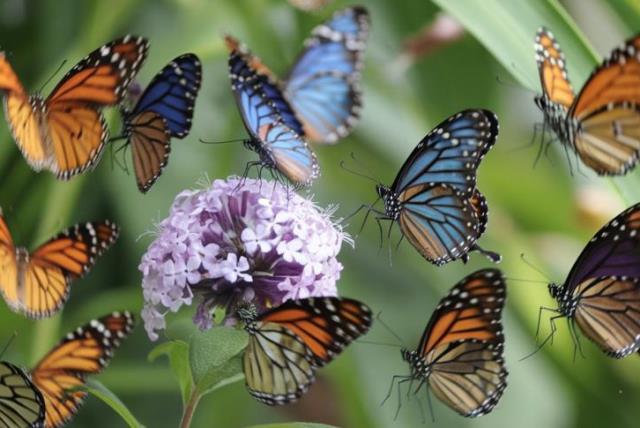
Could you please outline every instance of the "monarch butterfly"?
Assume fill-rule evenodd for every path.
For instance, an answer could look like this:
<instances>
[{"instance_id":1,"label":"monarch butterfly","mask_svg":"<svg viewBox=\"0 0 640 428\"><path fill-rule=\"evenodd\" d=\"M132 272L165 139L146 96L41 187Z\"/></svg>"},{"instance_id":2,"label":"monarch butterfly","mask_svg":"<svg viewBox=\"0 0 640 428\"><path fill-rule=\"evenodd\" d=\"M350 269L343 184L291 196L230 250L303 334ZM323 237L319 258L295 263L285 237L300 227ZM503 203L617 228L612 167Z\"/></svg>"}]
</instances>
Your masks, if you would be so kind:
<instances>
[{"instance_id":1,"label":"monarch butterfly","mask_svg":"<svg viewBox=\"0 0 640 428\"><path fill-rule=\"evenodd\" d=\"M231 85L241 112L245 126L251 137L245 141L245 147L259 154L260 162L251 162L247 167L258 164L282 175L296 185L310 185L320 173L316 157L302 137L302 125L295 117L289 105L273 80L269 71L261 62L234 39L228 36L225 40L230 52L229 65Z\"/></svg>"},{"instance_id":2,"label":"monarch butterfly","mask_svg":"<svg viewBox=\"0 0 640 428\"><path fill-rule=\"evenodd\" d=\"M576 323L584 334L608 355L617 358L622 358L640 349L640 233L640 204L636 204L621 213L600 229L586 246L576 261L563 285L549 284L549 293L557 300L558 308L553 310L559 314L552 318L552 335L555 331L554 320L559 317L568 318L571 333Z\"/></svg>"},{"instance_id":3,"label":"monarch butterfly","mask_svg":"<svg viewBox=\"0 0 640 428\"><path fill-rule=\"evenodd\" d=\"M403 360L409 363L412 373L408 376L395 376L394 380L401 378L400 382L418 380L420 385L414 390L417 394L424 384L443 402L461 415L468 417L475 417L491 412L499 400L506 386L507 372L503 358L504 338L502 331L501 316L506 295L506 284L501 272L496 269L484 269L469 275L453 287L447 296L440 301L427 326L416 350L403 349L401 353Z\"/></svg>"},{"instance_id":4,"label":"monarch butterfly","mask_svg":"<svg viewBox=\"0 0 640 428\"><path fill-rule=\"evenodd\" d=\"M0 426L8 428L23 428L27 427L38 428L42 428L45 418L45 406L44 399L40 391L32 382L29 376L20 368L3 360L0 364Z\"/></svg>"},{"instance_id":5,"label":"monarch butterfly","mask_svg":"<svg viewBox=\"0 0 640 428\"><path fill-rule=\"evenodd\" d=\"M351 342L367 332L372 322L371 311L365 304L352 299L331 297L290 300L258 316L254 307L238 309L238 314L250 336L249 343L244 355L243 364L247 388L253 397L267 405L280 405L295 401L306 392L315 379L315 370L331 361Z\"/></svg>"},{"instance_id":6,"label":"monarch butterfly","mask_svg":"<svg viewBox=\"0 0 640 428\"><path fill-rule=\"evenodd\" d=\"M108 130L100 109L120 103L131 80L137 73L146 56L148 44L145 39L128 35L102 46L85 57L66 74L45 100L37 94L28 96L4 54L0 52L0 89L5 95L5 115L17 144L28 163L35 170L49 169L60 179L67 179L86 170L98 161L108 137Z\"/></svg>"},{"instance_id":7,"label":"monarch butterfly","mask_svg":"<svg viewBox=\"0 0 640 428\"><path fill-rule=\"evenodd\" d=\"M90 270L98 257L115 242L119 233L118 227L107 220L100 222L89 222L77 224L63 231L30 253L24 247L15 247L5 220L0 210L0 290L6 302L12 310L22 313L28 317L38 319L51 316L57 312L68 299L71 280L81 277Z\"/></svg>"},{"instance_id":8,"label":"monarch butterfly","mask_svg":"<svg viewBox=\"0 0 640 428\"><path fill-rule=\"evenodd\" d=\"M640 58L638 51L640 44L640 34L628 40L623 47L614 49L610 55L600 66L595 69L576 97L567 74L564 55L552 33L542 26L538 31L535 40L536 59L542 87L542 95L535 98L536 105L541 109L544 115L544 124L549 126L557 136L561 143L573 149L584 163L600 175L623 175L637 163L640 152Z\"/></svg>"},{"instance_id":9,"label":"monarch butterfly","mask_svg":"<svg viewBox=\"0 0 640 428\"><path fill-rule=\"evenodd\" d=\"M127 337L133 327L133 315L126 311L113 313L92 321L67 334L63 340L41 359L31 372L32 381L41 392L44 398L46 411L45 428L58 428L64 426L77 412L88 392L79 390L69 391L84 386L88 375L100 373L108 364L113 356L114 350L118 348L122 340Z\"/></svg>"},{"instance_id":10,"label":"monarch butterfly","mask_svg":"<svg viewBox=\"0 0 640 428\"><path fill-rule=\"evenodd\" d=\"M424 258L435 265L441 265L460 258L466 263L470 251L480 251L496 262L500 261L501 255L481 249L476 242L486 229L488 210L485 198L476 187L476 171L481 160L495 142L498 134L498 123L496 115L487 110L464 110L448 118L427 134L408 157L390 188L380 184L375 189L385 205L381 218L398 222L402 233Z\"/></svg>"},{"instance_id":11,"label":"monarch butterfly","mask_svg":"<svg viewBox=\"0 0 640 428\"><path fill-rule=\"evenodd\" d=\"M195 101L201 82L201 64L197 56L189 53L175 58L156 75L138 100L132 111L122 110L125 127L124 136L132 148L133 164L139 190L145 194L161 174L162 169L167 163L170 150L169 142L171 137L182 138L186 137L190 131Z\"/></svg>"}]
</instances>

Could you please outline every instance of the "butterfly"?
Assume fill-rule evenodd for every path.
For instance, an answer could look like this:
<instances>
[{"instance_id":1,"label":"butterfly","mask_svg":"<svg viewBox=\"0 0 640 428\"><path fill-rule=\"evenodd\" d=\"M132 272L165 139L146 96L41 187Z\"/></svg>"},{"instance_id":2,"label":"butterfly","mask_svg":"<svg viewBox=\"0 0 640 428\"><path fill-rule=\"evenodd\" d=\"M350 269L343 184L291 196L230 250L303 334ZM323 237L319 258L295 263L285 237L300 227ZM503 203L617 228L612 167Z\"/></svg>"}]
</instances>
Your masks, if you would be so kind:
<instances>
[{"instance_id":1,"label":"butterfly","mask_svg":"<svg viewBox=\"0 0 640 428\"><path fill-rule=\"evenodd\" d=\"M507 372L503 358L504 338L502 330L501 317L506 295L506 284L501 272L496 269L484 269L471 274L454 286L446 297L442 299L436 308L424 332L417 350L402 349L402 359L410 364L411 372L410 376L397 376L393 379L401 378L400 382L411 381L420 381L415 393L425 384L441 401L460 414L467 417L476 417L490 412L497 404L506 386Z\"/></svg>"},{"instance_id":2,"label":"butterfly","mask_svg":"<svg viewBox=\"0 0 640 428\"><path fill-rule=\"evenodd\" d=\"M45 404L44 399L40 391L32 382L28 374L18 367L6 361L0 362L0 426L8 428L23 428L27 427L42 428L45 418Z\"/></svg>"},{"instance_id":3,"label":"butterfly","mask_svg":"<svg viewBox=\"0 0 640 428\"><path fill-rule=\"evenodd\" d=\"M466 262L470 251L480 251L496 262L500 261L501 255L481 249L476 242L485 231L488 218L488 210L485 198L476 187L476 171L481 160L495 142L498 134L498 122L496 116L488 110L464 110L448 118L427 134L408 157L391 186L377 185L377 193L384 203L384 212L380 212L381 218L398 222L402 233L424 258L438 266L459 258Z\"/></svg>"},{"instance_id":4,"label":"butterfly","mask_svg":"<svg viewBox=\"0 0 640 428\"><path fill-rule=\"evenodd\" d=\"M259 155L261 161L248 163L247 168L253 165L259 165L285 177L295 185L308 186L319 176L319 168L316 156L310 149L302 136L302 125L295 117L291 109L268 70L261 62L234 39L228 36L225 40L230 52L229 69L232 90L239 106L244 124L251 137L245 141L245 146Z\"/></svg>"},{"instance_id":5,"label":"butterfly","mask_svg":"<svg viewBox=\"0 0 640 428\"><path fill-rule=\"evenodd\" d=\"M289 102L296 116L303 126L303 135L312 142L332 144L347 136L358 120L362 105L360 83L361 73L370 23L369 14L365 8L356 6L337 11L330 19L313 30L311 36L304 43L304 49L295 62L282 84L285 97Z\"/></svg>"},{"instance_id":6,"label":"butterfly","mask_svg":"<svg viewBox=\"0 0 640 428\"><path fill-rule=\"evenodd\" d=\"M576 261L563 285L549 284L549 292L559 305L554 311L560 314L552 318L552 335L555 330L553 322L557 317L566 317L569 321L570 329L578 345L574 329L576 323L584 334L608 355L618 359L640 350L640 205L636 204L621 213L599 230L586 246Z\"/></svg>"},{"instance_id":7,"label":"butterfly","mask_svg":"<svg viewBox=\"0 0 640 428\"><path fill-rule=\"evenodd\" d=\"M133 315L126 311L113 313L92 321L67 334L64 339L40 360L31 372L32 382L41 392L44 398L46 413L45 428L56 428L64 426L77 412L88 392L76 389L85 385L87 376L100 373L108 364L113 357L113 353L132 330L134 323Z\"/></svg>"},{"instance_id":8,"label":"butterfly","mask_svg":"<svg viewBox=\"0 0 640 428\"><path fill-rule=\"evenodd\" d=\"M51 316L59 311L68 298L71 281L81 277L91 269L97 258L115 242L119 233L119 227L108 221L79 223L63 231L37 248L32 254L25 248L15 246L4 218L0 211L0 291L10 308L31 318L38 319Z\"/></svg>"},{"instance_id":9,"label":"butterfly","mask_svg":"<svg viewBox=\"0 0 640 428\"><path fill-rule=\"evenodd\" d=\"M237 313L250 337L243 359L243 366L247 387L251 396L268 405L280 405L295 401L303 395L314 381L316 369L325 365L338 355L351 342L367 332L372 323L371 310L365 304L352 299L333 297L317 297L286 301L281 305L261 314L257 315L254 307L248 308L240 308Z\"/></svg>"},{"instance_id":10,"label":"butterfly","mask_svg":"<svg viewBox=\"0 0 640 428\"><path fill-rule=\"evenodd\" d=\"M584 163L600 175L623 175L637 163L640 152L640 60L638 54L640 47L640 34L628 40L623 47L614 49L608 58L599 66L593 72L578 94L575 95L568 77L564 55L552 33L542 26L538 31L535 40L536 59L542 87L542 95L535 98L536 105L544 112L544 125L551 128L561 143L573 149Z\"/></svg>"},{"instance_id":11,"label":"butterfly","mask_svg":"<svg viewBox=\"0 0 640 428\"><path fill-rule=\"evenodd\" d=\"M66 74L46 99L37 94L28 96L4 54L0 52L0 89L5 95L5 116L17 144L28 163L35 170L49 169L60 179L67 179L86 170L97 162L108 139L108 129L100 110L104 107L116 105L122 101L129 83L137 73L147 54L148 44L146 39L128 35L102 46L85 57Z\"/></svg>"},{"instance_id":12,"label":"butterfly","mask_svg":"<svg viewBox=\"0 0 640 428\"><path fill-rule=\"evenodd\" d=\"M131 111L123 109L124 127L124 136L132 148L133 164L138 187L141 192L147 192L159 176L163 168L167 163L170 150L170 141L172 137L183 138L189 135L195 102L201 83L201 64L197 56L189 53L175 58L156 75L144 91Z\"/></svg>"}]
</instances>

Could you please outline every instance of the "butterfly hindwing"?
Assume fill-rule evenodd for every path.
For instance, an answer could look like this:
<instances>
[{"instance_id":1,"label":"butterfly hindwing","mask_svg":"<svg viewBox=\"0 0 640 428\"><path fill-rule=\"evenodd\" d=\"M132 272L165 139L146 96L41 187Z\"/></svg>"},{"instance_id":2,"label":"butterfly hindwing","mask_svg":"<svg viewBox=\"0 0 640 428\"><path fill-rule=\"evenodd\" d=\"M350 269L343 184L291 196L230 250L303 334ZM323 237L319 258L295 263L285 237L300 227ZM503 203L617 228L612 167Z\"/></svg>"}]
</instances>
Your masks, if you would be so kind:
<instances>
[{"instance_id":1,"label":"butterfly hindwing","mask_svg":"<svg viewBox=\"0 0 640 428\"><path fill-rule=\"evenodd\" d=\"M128 312L117 312L92 321L70 333L55 347L48 354L44 356L31 372L33 382L40 390L44 397L46 408L45 428L58 428L64 426L77 412L87 394L82 390L68 391L70 389L83 386L88 375L100 373L112 359L114 350L118 348L122 340L129 334L133 327L133 316Z\"/></svg>"},{"instance_id":2,"label":"butterfly hindwing","mask_svg":"<svg viewBox=\"0 0 640 428\"><path fill-rule=\"evenodd\" d=\"M0 364L0 426L7 428L42 428L45 417L45 406L44 399L40 391L32 382L28 374L18 367L3 360Z\"/></svg>"},{"instance_id":3,"label":"butterfly hindwing","mask_svg":"<svg viewBox=\"0 0 640 428\"><path fill-rule=\"evenodd\" d=\"M370 22L368 12L362 7L350 7L335 13L331 19L314 29L310 38L305 41L305 48L294 64L284 84L285 94L297 116L304 126L304 135L312 141L324 143L334 143L348 134L358 119L361 107L360 75L363 64L363 59Z\"/></svg>"}]
</instances>

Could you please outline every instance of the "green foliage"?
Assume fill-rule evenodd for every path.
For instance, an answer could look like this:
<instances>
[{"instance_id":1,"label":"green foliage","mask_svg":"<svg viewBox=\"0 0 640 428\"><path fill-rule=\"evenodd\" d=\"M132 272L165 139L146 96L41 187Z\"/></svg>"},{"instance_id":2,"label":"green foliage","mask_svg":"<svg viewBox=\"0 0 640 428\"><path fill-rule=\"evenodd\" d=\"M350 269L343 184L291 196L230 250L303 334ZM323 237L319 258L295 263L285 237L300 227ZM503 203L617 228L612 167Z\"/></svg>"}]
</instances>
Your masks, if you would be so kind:
<instances>
[{"instance_id":1,"label":"green foliage","mask_svg":"<svg viewBox=\"0 0 640 428\"><path fill-rule=\"evenodd\" d=\"M85 389L88 392L101 400L115 411L127 424L131 428L145 428L140 422L139 423L123 402L112 392L97 380L89 380Z\"/></svg>"}]
</instances>

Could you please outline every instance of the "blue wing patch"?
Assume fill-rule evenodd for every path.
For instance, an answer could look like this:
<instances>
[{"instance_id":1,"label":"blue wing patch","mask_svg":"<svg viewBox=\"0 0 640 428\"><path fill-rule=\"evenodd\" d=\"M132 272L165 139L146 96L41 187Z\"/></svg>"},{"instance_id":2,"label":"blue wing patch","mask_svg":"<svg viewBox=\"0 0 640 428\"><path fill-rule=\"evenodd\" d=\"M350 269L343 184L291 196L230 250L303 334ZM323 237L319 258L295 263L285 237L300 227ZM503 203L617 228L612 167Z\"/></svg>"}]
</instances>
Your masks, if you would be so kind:
<instances>
[{"instance_id":1,"label":"blue wing patch","mask_svg":"<svg viewBox=\"0 0 640 428\"><path fill-rule=\"evenodd\" d=\"M369 14L363 7L351 7L336 13L330 20L314 29L311 36L305 43L305 48L290 71L284 86L286 96L297 116L304 126L304 135L313 141L323 143L334 143L348 134L357 121L361 107L360 74L369 26Z\"/></svg>"},{"instance_id":2,"label":"blue wing patch","mask_svg":"<svg viewBox=\"0 0 640 428\"><path fill-rule=\"evenodd\" d=\"M233 38L227 36L226 41L230 51L229 65L231 84L246 128L251 136L247 146L259 154L262 164L281 173L295 184L308 185L320 174L316 157L302 137L302 126L293 113L287 101L282 95L269 70Z\"/></svg>"}]
</instances>

